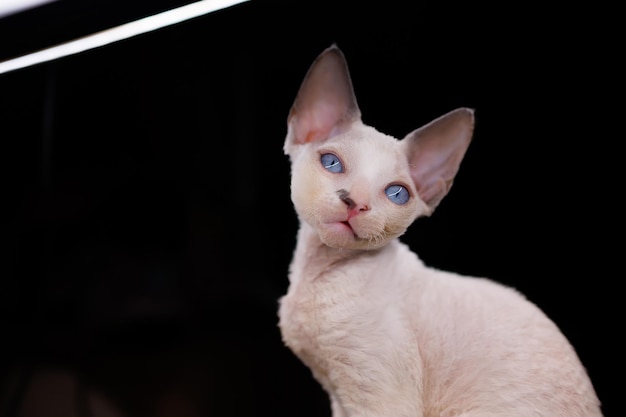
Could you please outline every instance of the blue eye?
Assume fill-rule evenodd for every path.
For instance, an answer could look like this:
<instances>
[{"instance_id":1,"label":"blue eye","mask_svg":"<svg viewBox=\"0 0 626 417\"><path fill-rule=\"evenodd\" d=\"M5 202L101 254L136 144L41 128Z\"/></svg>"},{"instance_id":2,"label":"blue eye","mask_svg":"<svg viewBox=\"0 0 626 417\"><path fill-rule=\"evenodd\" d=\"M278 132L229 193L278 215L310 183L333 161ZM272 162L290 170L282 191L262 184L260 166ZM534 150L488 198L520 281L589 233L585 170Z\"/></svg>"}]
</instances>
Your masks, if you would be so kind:
<instances>
[{"instance_id":1,"label":"blue eye","mask_svg":"<svg viewBox=\"0 0 626 417\"><path fill-rule=\"evenodd\" d=\"M343 172L343 168L342 164L337 156L331 153L327 153L322 155L321 156L321 162L324 168L331 172L338 173Z\"/></svg>"},{"instance_id":2,"label":"blue eye","mask_svg":"<svg viewBox=\"0 0 626 417\"><path fill-rule=\"evenodd\" d=\"M389 199L391 201L396 204L401 205L406 204L409 200L409 193L407 189L403 186L399 185L391 185L385 189L385 193Z\"/></svg>"}]
</instances>

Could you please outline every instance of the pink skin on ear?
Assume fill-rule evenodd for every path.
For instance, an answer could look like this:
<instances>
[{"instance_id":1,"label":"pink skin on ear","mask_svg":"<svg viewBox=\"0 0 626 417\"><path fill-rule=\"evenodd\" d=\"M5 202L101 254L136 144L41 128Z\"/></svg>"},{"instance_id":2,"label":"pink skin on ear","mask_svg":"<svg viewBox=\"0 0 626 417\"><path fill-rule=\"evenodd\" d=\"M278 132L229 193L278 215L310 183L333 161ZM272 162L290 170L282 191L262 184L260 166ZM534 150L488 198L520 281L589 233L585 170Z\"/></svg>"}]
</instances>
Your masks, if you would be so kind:
<instances>
[{"instance_id":1,"label":"pink skin on ear","mask_svg":"<svg viewBox=\"0 0 626 417\"><path fill-rule=\"evenodd\" d=\"M360 119L360 112L353 91L347 65L341 51L335 46L330 46L316 60L309 70L301 85L288 118L288 123L293 133L291 139L293 144L302 144L325 140L339 133L352 122Z\"/></svg>"}]
</instances>

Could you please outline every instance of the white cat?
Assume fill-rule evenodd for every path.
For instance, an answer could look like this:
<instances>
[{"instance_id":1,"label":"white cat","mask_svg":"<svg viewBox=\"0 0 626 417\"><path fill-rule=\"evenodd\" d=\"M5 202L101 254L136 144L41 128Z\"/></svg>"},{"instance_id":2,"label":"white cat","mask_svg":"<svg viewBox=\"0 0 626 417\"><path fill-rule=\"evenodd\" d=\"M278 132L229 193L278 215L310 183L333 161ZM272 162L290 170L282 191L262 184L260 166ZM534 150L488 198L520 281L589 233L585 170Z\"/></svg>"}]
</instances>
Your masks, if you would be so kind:
<instances>
[{"instance_id":1,"label":"white cat","mask_svg":"<svg viewBox=\"0 0 626 417\"><path fill-rule=\"evenodd\" d=\"M295 252L290 268L289 292L280 300L279 323L285 344L306 364L330 396L333 417L593 417L602 416L599 402L586 372L570 343L551 320L515 290L483 278L465 277L427 267L398 238L417 217L429 215L448 192L471 139L474 121L473 110L458 108L398 140L363 124L343 53L333 44L314 61L300 88L288 118L288 131L284 147L291 160L291 194L300 224Z\"/></svg>"}]
</instances>

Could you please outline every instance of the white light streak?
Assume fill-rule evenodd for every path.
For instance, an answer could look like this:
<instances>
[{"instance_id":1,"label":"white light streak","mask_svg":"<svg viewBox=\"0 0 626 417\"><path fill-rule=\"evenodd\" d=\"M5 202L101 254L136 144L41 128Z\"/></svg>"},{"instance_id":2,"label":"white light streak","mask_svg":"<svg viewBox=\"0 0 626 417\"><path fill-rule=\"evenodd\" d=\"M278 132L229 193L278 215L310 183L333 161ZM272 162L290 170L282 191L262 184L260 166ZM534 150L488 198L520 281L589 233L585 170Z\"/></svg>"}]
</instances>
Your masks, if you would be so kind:
<instances>
[{"instance_id":1,"label":"white light streak","mask_svg":"<svg viewBox=\"0 0 626 417\"><path fill-rule=\"evenodd\" d=\"M6 16L24 11L28 9L36 7L57 0L0 0L0 17L4 17Z\"/></svg>"},{"instance_id":2,"label":"white light streak","mask_svg":"<svg viewBox=\"0 0 626 417\"><path fill-rule=\"evenodd\" d=\"M196 2L112 28L99 32L65 43L15 58L0 62L0 74L31 66L99 47L193 18L249 0L201 0Z\"/></svg>"}]
</instances>

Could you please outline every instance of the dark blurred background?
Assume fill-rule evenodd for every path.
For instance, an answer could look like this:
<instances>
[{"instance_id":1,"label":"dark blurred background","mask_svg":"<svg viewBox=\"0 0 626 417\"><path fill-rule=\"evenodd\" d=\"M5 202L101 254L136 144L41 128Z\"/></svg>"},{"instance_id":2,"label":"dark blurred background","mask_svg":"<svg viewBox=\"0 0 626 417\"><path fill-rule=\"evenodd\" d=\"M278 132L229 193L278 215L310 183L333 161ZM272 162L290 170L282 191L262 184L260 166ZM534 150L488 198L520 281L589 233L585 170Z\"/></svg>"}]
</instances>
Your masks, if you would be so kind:
<instances>
[{"instance_id":1,"label":"dark blurred background","mask_svg":"<svg viewBox=\"0 0 626 417\"><path fill-rule=\"evenodd\" d=\"M608 212L615 205L604 187L617 177L607 156L617 155L616 139L624 134L599 132L612 120L604 115L611 97L621 101L608 77L612 64L610 12L511 5L508 9L406 2L251 1L97 49L0 75L0 146L2 189L0 296L0 416L330 416L328 400L307 369L282 344L277 326L277 300L287 291L287 271L298 225L289 199L289 164L282 151L287 113L309 65L321 51L335 41L347 57L364 122L398 138L459 105L476 108L476 134L451 192L431 218L418 220L403 238L429 265L466 274L487 276L522 291L551 317L575 346L593 381L608 417L615 409L608 376L620 362L609 352L624 325L609 299L623 276L609 266L622 245L619 227ZM178 0L59 1L0 19L0 61L190 2Z\"/></svg>"}]
</instances>

